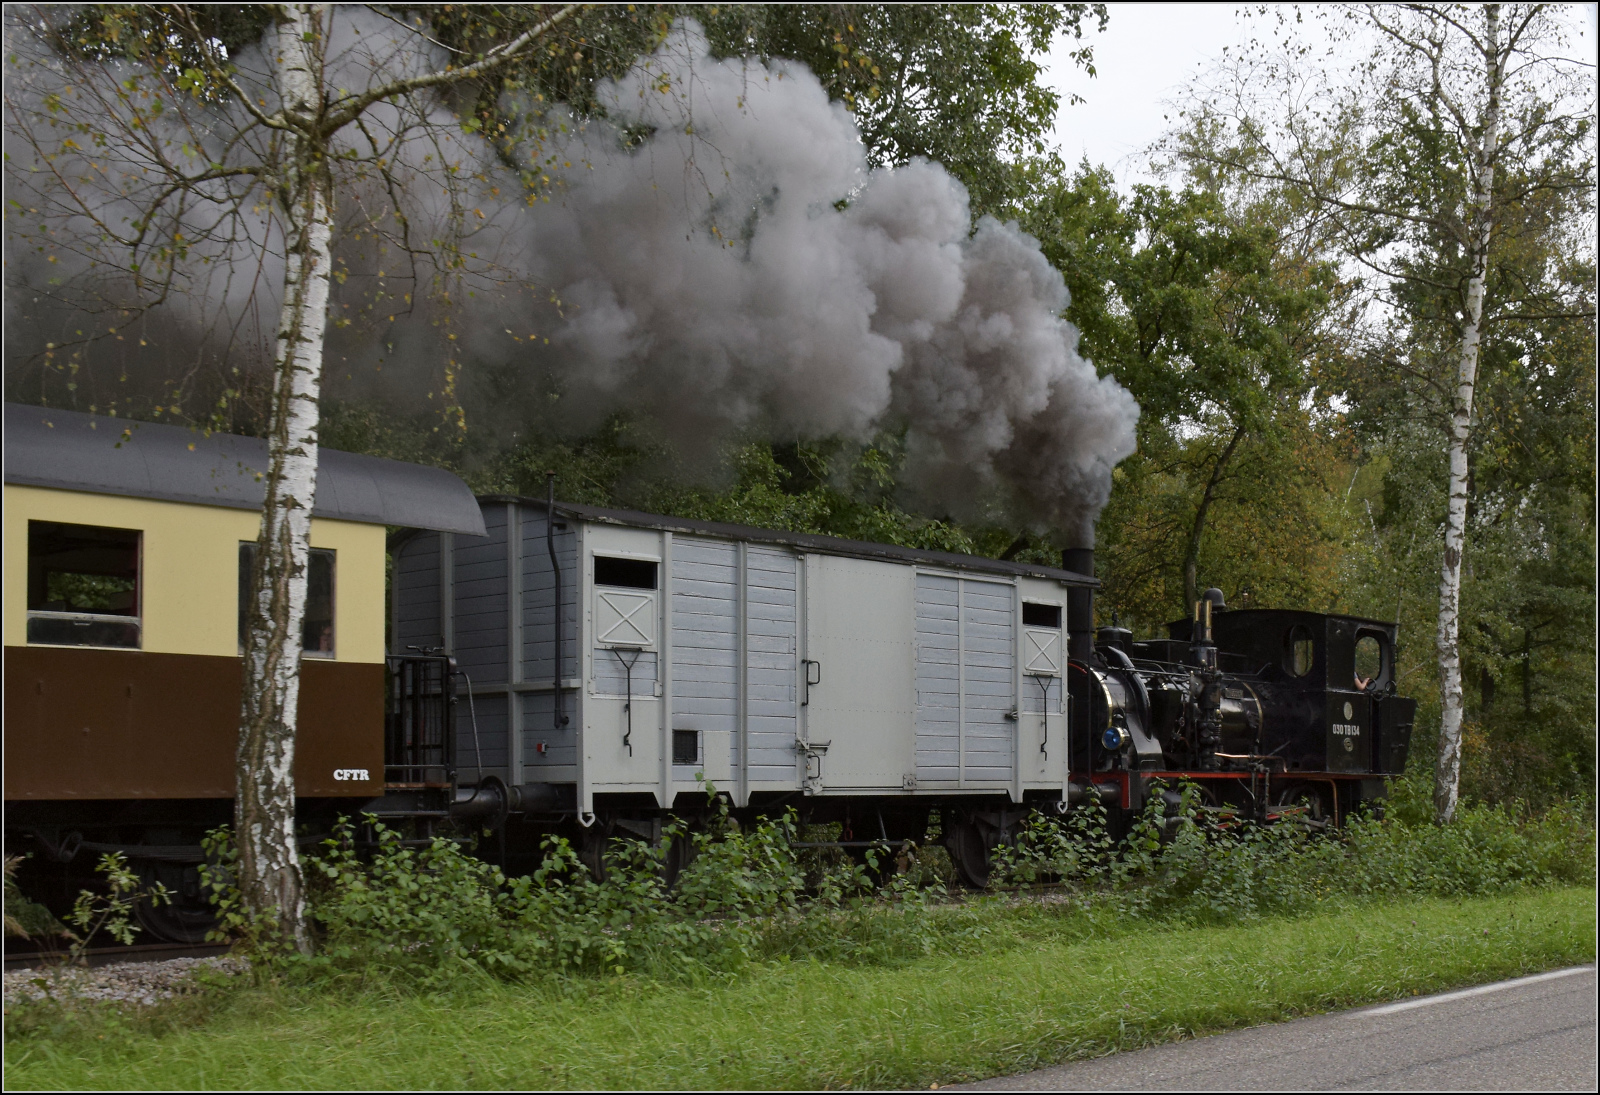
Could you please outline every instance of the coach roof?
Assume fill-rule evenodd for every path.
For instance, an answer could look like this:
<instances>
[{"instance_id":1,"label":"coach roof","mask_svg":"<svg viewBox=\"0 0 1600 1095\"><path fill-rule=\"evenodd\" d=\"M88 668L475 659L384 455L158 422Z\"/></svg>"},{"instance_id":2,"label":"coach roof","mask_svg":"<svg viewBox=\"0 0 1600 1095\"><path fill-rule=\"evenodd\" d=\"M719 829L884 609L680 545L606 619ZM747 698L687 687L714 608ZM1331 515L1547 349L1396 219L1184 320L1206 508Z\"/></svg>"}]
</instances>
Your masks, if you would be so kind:
<instances>
[{"instance_id":1,"label":"coach roof","mask_svg":"<svg viewBox=\"0 0 1600 1095\"><path fill-rule=\"evenodd\" d=\"M4 475L6 483L224 507L259 510L263 503L267 448L265 440L133 420L9 403L5 404ZM322 448L319 452L315 517L484 536L482 513L468 486L446 470Z\"/></svg>"}]
</instances>

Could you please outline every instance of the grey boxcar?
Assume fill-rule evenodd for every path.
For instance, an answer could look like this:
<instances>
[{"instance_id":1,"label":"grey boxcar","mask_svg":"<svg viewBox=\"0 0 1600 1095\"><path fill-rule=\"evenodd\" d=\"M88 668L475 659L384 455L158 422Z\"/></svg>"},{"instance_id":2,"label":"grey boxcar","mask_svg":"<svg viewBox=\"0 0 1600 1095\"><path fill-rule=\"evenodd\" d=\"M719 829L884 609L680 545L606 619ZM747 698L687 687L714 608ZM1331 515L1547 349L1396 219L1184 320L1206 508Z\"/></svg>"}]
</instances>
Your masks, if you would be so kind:
<instances>
[{"instance_id":1,"label":"grey boxcar","mask_svg":"<svg viewBox=\"0 0 1600 1095\"><path fill-rule=\"evenodd\" d=\"M1068 590L1094 586L1092 577L1052 567L558 503L552 530L545 501L510 496L480 497L487 536L418 533L395 551L392 611L394 650L440 647L457 661L467 696L457 721L456 766L463 785L496 775L529 810L571 811L587 826L598 816L640 816L704 798L701 774L741 807L803 801L845 809L859 799L879 804L870 837L885 829L883 804L925 808L934 800L987 801L1000 810L1028 799L1064 799L1068 774L1066 711L1063 698Z\"/></svg>"}]
</instances>

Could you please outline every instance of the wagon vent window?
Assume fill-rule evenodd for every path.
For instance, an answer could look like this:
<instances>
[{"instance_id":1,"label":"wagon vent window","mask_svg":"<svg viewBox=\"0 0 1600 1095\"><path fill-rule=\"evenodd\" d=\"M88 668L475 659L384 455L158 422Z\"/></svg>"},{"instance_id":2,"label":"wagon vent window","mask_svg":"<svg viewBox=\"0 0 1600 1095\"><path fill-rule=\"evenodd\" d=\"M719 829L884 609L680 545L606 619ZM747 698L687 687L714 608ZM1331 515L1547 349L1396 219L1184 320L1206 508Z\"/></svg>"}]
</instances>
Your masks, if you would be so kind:
<instances>
[{"instance_id":1,"label":"wagon vent window","mask_svg":"<svg viewBox=\"0 0 1600 1095\"><path fill-rule=\"evenodd\" d=\"M602 556L596 555L594 559L594 581L596 585L654 590L657 586L657 563L652 561Z\"/></svg>"},{"instance_id":2,"label":"wagon vent window","mask_svg":"<svg viewBox=\"0 0 1600 1095\"><path fill-rule=\"evenodd\" d=\"M110 647L138 649L141 645L140 586L141 532L134 530L51 522L29 521L27 642L45 645Z\"/></svg>"},{"instance_id":3,"label":"wagon vent window","mask_svg":"<svg viewBox=\"0 0 1600 1095\"><path fill-rule=\"evenodd\" d=\"M1057 605L1052 605L1024 602L1022 613L1024 626L1061 629L1061 607Z\"/></svg>"},{"instance_id":4,"label":"wagon vent window","mask_svg":"<svg viewBox=\"0 0 1600 1095\"><path fill-rule=\"evenodd\" d=\"M334 584L336 551L311 548L308 563L308 591L302 630L302 652L313 657L333 658L335 654L334 635ZM249 585L257 545L253 542L241 542L239 546L238 617L238 642L242 654L247 629Z\"/></svg>"},{"instance_id":5,"label":"wagon vent window","mask_svg":"<svg viewBox=\"0 0 1600 1095\"><path fill-rule=\"evenodd\" d=\"M700 763L700 752L699 731L674 729L672 739L672 763L676 765L692 765Z\"/></svg>"}]
</instances>

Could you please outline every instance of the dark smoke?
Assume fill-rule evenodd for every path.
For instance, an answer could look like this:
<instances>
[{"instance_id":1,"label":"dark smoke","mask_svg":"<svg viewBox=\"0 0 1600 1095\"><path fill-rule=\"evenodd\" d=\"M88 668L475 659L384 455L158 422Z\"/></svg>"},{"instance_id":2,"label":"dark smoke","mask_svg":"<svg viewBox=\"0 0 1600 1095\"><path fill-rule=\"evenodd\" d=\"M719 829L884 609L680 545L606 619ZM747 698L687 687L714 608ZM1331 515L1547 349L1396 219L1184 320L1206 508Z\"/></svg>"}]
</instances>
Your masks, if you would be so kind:
<instances>
[{"instance_id":1,"label":"dark smoke","mask_svg":"<svg viewBox=\"0 0 1600 1095\"><path fill-rule=\"evenodd\" d=\"M551 136L527 142L527 169L550 176L549 201L526 206L515 174L459 129L443 106L376 114L371 123L383 132L415 134L401 143L401 164L417 181L406 197L419 238L449 217L444 188L425 184L440 159L466 162L470 202L488 215L470 246L478 276L499 286L452 300L450 349L468 375L514 376L527 392L557 390L558 429L575 435L622 411L650 424L693 464L707 465L727 439L755 434L779 441L836 436L864 444L883 431L904 431L908 459L902 478L910 503L960 517L1001 518L1081 537L1109 496L1111 467L1133 450L1138 409L1131 395L1077 354L1077 331L1060 317L1069 300L1062 278L1017 225L971 219L966 192L940 165L918 161L894 169L869 170L854 121L802 64L713 59L698 26L686 21L624 79L600 89L607 121L586 121L525 102L502 104ZM412 308L374 338L361 327L329 332L328 380L386 394L437 383L442 310L426 306L427 272L411 286ZM196 331L219 315L276 315L278 258L211 259L180 315ZM433 46L360 9L340 8L344 87L438 62ZM370 241L342 245L353 275L335 308L370 300L382 268L395 294L405 264L374 249ZM382 205L370 182L350 179L339 200L345 212ZM479 422L522 428L508 400L479 416ZM247 79L262 66L248 54L239 60ZM247 306L235 294L248 281L253 293ZM624 134L649 134L629 147Z\"/></svg>"},{"instance_id":2,"label":"dark smoke","mask_svg":"<svg viewBox=\"0 0 1600 1095\"><path fill-rule=\"evenodd\" d=\"M559 377L569 413L588 423L620 408L647 415L684 449L752 428L778 440L833 435L864 441L884 429L906 429L909 457L903 480L919 500L960 516L1008 515L1032 526L1077 531L1092 523L1109 492L1111 467L1133 450L1138 407L1127 392L1076 353L1077 331L1060 317L1069 299L1061 276L1017 227L984 217L973 227L964 187L937 164L919 161L891 170L869 170L854 120L803 65L712 59L697 26L688 22L625 79L601 90L610 124L543 116L569 130L543 152L573 166L559 177L559 197L527 218L519 239L532 279L560 297L564 315L532 319L550 338L525 356L529 367ZM618 125L649 127L652 137L625 151Z\"/></svg>"}]
</instances>

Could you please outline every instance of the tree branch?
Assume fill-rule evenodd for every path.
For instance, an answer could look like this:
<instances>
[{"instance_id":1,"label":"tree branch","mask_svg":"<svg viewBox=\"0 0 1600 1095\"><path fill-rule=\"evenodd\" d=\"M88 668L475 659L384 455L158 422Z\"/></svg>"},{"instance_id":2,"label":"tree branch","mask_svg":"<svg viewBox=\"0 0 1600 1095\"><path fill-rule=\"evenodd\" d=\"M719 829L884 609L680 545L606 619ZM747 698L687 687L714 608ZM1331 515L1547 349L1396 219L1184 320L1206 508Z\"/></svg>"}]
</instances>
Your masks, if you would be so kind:
<instances>
[{"instance_id":1,"label":"tree branch","mask_svg":"<svg viewBox=\"0 0 1600 1095\"><path fill-rule=\"evenodd\" d=\"M511 41L490 51L479 61L459 69L449 68L422 76L395 80L357 95L344 97L330 104L330 112L319 125L325 134L336 132L378 101L432 87L455 83L474 78L516 58L521 50L571 16L582 5L568 4L552 16Z\"/></svg>"}]
</instances>

